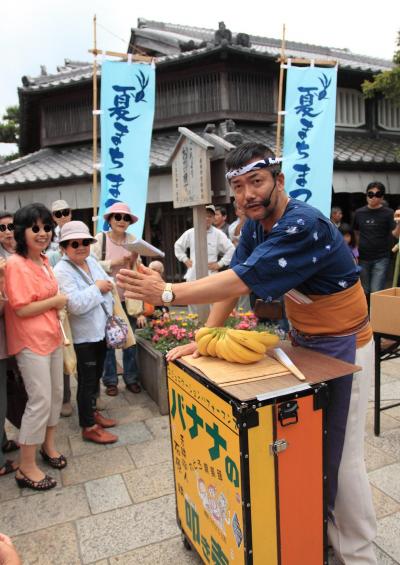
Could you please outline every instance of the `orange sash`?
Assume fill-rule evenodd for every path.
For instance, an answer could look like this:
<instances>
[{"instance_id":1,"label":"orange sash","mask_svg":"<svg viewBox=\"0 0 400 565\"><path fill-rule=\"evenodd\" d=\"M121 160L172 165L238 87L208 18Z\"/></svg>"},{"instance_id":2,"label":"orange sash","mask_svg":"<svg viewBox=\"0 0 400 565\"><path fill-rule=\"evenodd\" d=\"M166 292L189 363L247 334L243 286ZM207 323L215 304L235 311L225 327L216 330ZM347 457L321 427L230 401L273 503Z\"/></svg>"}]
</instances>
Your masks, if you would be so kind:
<instances>
[{"instance_id":1,"label":"orange sash","mask_svg":"<svg viewBox=\"0 0 400 565\"><path fill-rule=\"evenodd\" d=\"M298 332L314 336L343 336L356 334L357 349L370 342L372 335L372 330L368 318L368 312L366 299L360 280L348 289L329 295L308 295L313 302L309 304L298 304L289 298L285 296L285 305L287 317Z\"/></svg>"}]
</instances>

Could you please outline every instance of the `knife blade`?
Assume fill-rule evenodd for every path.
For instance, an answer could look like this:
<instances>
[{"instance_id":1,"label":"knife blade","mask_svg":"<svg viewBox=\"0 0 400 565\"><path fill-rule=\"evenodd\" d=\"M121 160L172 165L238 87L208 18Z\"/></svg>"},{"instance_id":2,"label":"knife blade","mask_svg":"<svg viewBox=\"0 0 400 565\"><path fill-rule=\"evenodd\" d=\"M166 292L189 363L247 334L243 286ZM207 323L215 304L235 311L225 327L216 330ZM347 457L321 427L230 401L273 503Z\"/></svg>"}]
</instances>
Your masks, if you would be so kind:
<instances>
[{"instance_id":1,"label":"knife blade","mask_svg":"<svg viewBox=\"0 0 400 565\"><path fill-rule=\"evenodd\" d=\"M280 348L274 348L272 352L274 357L283 365L295 376L301 381L305 381L306 379L305 375L299 370L285 352Z\"/></svg>"}]
</instances>

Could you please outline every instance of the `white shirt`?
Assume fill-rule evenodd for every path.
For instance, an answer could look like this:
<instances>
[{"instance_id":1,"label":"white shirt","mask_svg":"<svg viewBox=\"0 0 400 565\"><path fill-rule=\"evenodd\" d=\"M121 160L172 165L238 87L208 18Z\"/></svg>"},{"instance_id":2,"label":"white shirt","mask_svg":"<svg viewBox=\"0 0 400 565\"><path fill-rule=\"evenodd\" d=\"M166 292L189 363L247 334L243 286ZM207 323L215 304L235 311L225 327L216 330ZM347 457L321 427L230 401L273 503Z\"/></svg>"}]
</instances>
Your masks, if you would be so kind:
<instances>
[{"instance_id":1,"label":"white shirt","mask_svg":"<svg viewBox=\"0 0 400 565\"><path fill-rule=\"evenodd\" d=\"M212 226L207 231L208 263L217 262L220 267L229 266L233 254L235 249L232 243L224 233L224 232ZM186 252L189 247L190 252L190 258L193 262L192 266L187 271L184 278L188 281L196 280L195 261L195 245L194 228L190 228L189 230L185 231L179 239L174 243L175 255L178 260L185 263L189 258ZM218 255L223 255L222 258L218 262ZM213 274L215 271L208 270L208 274Z\"/></svg>"},{"instance_id":2,"label":"white shirt","mask_svg":"<svg viewBox=\"0 0 400 565\"><path fill-rule=\"evenodd\" d=\"M240 218L237 218L234 222L229 225L229 237L235 245L237 245L239 241L241 233L241 230L238 236L234 234L236 228L240 222Z\"/></svg>"}]
</instances>

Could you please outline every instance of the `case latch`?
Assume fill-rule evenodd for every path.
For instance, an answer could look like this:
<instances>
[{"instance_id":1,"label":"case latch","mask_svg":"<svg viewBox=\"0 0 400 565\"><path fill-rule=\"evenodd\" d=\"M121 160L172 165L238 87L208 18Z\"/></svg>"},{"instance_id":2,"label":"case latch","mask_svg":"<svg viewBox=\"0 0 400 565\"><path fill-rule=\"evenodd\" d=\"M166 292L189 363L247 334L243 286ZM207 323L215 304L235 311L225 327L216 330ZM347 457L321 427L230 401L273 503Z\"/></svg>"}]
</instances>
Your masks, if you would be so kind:
<instances>
[{"instance_id":1,"label":"case latch","mask_svg":"<svg viewBox=\"0 0 400 565\"><path fill-rule=\"evenodd\" d=\"M294 424L298 423L298 403L295 401L288 401L279 405L278 410L278 418L281 425L283 427Z\"/></svg>"},{"instance_id":2,"label":"case latch","mask_svg":"<svg viewBox=\"0 0 400 565\"><path fill-rule=\"evenodd\" d=\"M286 450L288 446L288 442L284 439L279 439L281 440L277 440L271 444L270 444L269 448L271 454L276 455Z\"/></svg>"}]
</instances>

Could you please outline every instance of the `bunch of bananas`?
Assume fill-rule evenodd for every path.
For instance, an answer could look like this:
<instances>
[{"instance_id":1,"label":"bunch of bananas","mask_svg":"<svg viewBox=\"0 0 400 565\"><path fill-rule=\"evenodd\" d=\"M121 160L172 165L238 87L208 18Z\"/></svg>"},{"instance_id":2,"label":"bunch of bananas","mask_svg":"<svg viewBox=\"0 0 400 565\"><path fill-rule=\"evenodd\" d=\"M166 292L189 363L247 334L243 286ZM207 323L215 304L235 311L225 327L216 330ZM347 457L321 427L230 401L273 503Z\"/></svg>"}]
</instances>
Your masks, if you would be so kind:
<instances>
[{"instance_id":1,"label":"bunch of bananas","mask_svg":"<svg viewBox=\"0 0 400 565\"><path fill-rule=\"evenodd\" d=\"M240 330L222 327L203 327L196 332L196 340L199 353L204 356L218 357L230 362L246 364L257 362L264 357L266 350L276 345L279 341L279 337L266 331L261 332L255 331Z\"/></svg>"}]
</instances>

